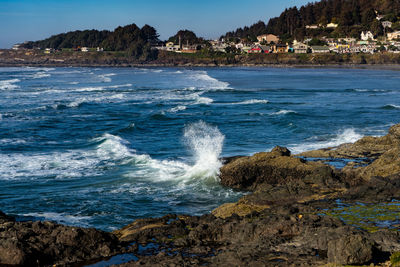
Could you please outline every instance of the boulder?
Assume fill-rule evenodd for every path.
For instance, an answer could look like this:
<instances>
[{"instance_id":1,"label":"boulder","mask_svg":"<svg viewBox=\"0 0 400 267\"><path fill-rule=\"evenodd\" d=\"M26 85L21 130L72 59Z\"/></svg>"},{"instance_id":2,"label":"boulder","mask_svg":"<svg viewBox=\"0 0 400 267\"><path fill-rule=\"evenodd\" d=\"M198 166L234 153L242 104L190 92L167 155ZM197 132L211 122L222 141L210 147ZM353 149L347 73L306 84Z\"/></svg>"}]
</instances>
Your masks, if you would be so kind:
<instances>
[{"instance_id":1,"label":"boulder","mask_svg":"<svg viewBox=\"0 0 400 267\"><path fill-rule=\"evenodd\" d=\"M300 158L290 156L290 152L287 148L277 147L270 152L266 152L258 153L250 157L241 157L233 160L220 169L220 176L221 184L232 188L244 190L255 190L260 184L284 185L293 181L302 181L311 184L322 184L326 185L338 181L333 168L320 162L308 162Z\"/></svg>"},{"instance_id":2,"label":"boulder","mask_svg":"<svg viewBox=\"0 0 400 267\"><path fill-rule=\"evenodd\" d=\"M65 226L51 222L16 222L12 219L0 224L0 265L15 265L38 266L57 264L65 265L97 259L114 255L120 248L120 244L117 238L112 234L93 229ZM2 213L1 218L6 217Z\"/></svg>"},{"instance_id":3,"label":"boulder","mask_svg":"<svg viewBox=\"0 0 400 267\"><path fill-rule=\"evenodd\" d=\"M343 236L334 240L328 241L328 261L332 263L347 265L349 264L356 265L354 264L360 265L369 263L373 258L374 246L374 242L368 238L361 234L353 234L355 235Z\"/></svg>"}]
</instances>

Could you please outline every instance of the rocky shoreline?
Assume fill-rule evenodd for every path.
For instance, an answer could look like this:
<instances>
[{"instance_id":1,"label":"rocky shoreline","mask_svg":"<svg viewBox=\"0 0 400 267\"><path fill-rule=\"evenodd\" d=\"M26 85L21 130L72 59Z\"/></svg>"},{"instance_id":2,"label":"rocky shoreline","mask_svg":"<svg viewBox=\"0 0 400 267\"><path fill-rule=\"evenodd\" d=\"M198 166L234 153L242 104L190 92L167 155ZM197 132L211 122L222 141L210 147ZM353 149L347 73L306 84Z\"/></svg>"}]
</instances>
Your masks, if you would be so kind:
<instances>
[{"instance_id":1,"label":"rocky shoreline","mask_svg":"<svg viewBox=\"0 0 400 267\"><path fill-rule=\"evenodd\" d=\"M400 70L400 55L396 54L356 54L352 55L342 54L323 54L319 55L311 54L271 54L259 55L255 54L241 55L219 55L183 54L161 51L157 59L149 61L141 61L128 56L123 52L91 52L69 51L58 52L50 54L46 54L41 50L20 50L0 49L0 67L123 67L229 67L263 67L286 68L319 68L323 67L336 68L379 69Z\"/></svg>"},{"instance_id":2,"label":"rocky shoreline","mask_svg":"<svg viewBox=\"0 0 400 267\"><path fill-rule=\"evenodd\" d=\"M400 124L391 127L388 134L382 137L365 137L354 143L292 155L288 149L278 146L270 152L258 153L252 156L227 158L220 174L221 185L249 192L236 203L228 203L203 216L169 215L159 218L139 219L121 229L109 233L93 229L65 226L51 222L21 222L0 212L0 265L48 266L53 265L84 266L100 262L104 265L141 266L288 266L325 266L374 264L384 266L399 266L400 258L400 217L393 208L400 198ZM379 219L385 222L384 227L362 218L362 225L354 217L354 207L361 211L364 217L366 211L373 212L376 208L367 205L380 205ZM347 164L340 169L333 166L339 159ZM390 212L394 213L393 218L386 216Z\"/></svg>"}]
</instances>

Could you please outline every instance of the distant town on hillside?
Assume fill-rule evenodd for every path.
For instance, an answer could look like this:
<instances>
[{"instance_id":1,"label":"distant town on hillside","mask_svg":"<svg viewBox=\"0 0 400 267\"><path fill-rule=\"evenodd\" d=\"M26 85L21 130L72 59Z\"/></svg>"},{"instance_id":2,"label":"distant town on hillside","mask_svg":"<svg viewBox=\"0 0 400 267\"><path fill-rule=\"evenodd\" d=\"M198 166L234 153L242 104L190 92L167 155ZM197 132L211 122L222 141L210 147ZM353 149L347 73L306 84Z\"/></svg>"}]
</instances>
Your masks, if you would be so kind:
<instances>
[{"instance_id":1,"label":"distant town on hillside","mask_svg":"<svg viewBox=\"0 0 400 267\"><path fill-rule=\"evenodd\" d=\"M365 0L323 0L299 8L295 7L287 9L278 17L270 19L267 25L262 20L249 27L243 27L227 33L216 40L207 40L197 36L194 32L187 30L181 30L167 40L161 42L155 28L146 25L141 28L134 24L116 28L114 31L103 31L93 30L69 32L53 36L44 40L13 45L13 50L26 49L34 49L43 50L43 53L56 53L57 51L72 50L84 52L95 51L125 51L128 55L137 59L148 60L156 58L159 51L164 51L176 53L197 53L206 51L216 53L237 54L306 53L367 53L371 54L381 52L400 53L400 0L383 0L379 1Z\"/></svg>"}]
</instances>

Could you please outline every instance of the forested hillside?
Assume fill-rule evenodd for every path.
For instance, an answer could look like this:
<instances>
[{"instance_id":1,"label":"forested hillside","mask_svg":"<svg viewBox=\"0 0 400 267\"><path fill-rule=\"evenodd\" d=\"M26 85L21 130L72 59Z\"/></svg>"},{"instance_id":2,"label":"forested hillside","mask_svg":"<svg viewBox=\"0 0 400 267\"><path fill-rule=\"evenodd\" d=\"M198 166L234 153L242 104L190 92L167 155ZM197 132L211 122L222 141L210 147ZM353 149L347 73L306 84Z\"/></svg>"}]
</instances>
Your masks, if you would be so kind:
<instances>
[{"instance_id":1,"label":"forested hillside","mask_svg":"<svg viewBox=\"0 0 400 267\"><path fill-rule=\"evenodd\" d=\"M101 47L108 51L126 51L131 56L144 59L150 59L155 57L154 53L151 49L151 44L159 42L157 31L153 27L146 25L141 28L134 24L131 24L126 26L116 28L113 32L107 31L90 30L80 31L76 31L55 35L43 40L32 42L28 42L24 44L24 48L29 48L38 47L43 49L48 48L58 49L84 47Z\"/></svg>"},{"instance_id":2,"label":"forested hillside","mask_svg":"<svg viewBox=\"0 0 400 267\"><path fill-rule=\"evenodd\" d=\"M400 29L400 26L398 22L400 14L400 0L324 0L317 2L308 4L299 8L295 7L287 9L278 17L273 18L269 20L268 24L265 24L261 21L249 27L240 28L221 37L229 38L236 37L254 39L258 34L270 33L278 35L283 39L288 39L295 38L300 40L307 36L315 37L320 36L342 37L347 36L358 37L361 31L366 30L370 30L376 35L381 35L383 31L380 21L376 20L377 15L384 15L383 20L388 20L395 23L394 29ZM332 22L340 25L336 29L332 29L321 27L318 29L306 29L306 25L320 25L324 26Z\"/></svg>"}]
</instances>

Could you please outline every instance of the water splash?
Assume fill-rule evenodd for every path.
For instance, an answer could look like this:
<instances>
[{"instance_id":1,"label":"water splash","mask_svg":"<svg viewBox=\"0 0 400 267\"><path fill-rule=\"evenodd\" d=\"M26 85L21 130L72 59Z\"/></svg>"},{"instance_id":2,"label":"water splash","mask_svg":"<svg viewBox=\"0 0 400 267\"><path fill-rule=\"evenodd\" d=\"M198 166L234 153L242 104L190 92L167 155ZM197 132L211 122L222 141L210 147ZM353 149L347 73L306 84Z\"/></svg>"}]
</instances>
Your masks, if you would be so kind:
<instances>
[{"instance_id":1,"label":"water splash","mask_svg":"<svg viewBox=\"0 0 400 267\"><path fill-rule=\"evenodd\" d=\"M212 178L216 181L219 170L222 164L219 158L221 153L225 136L215 127L208 124L203 121L200 121L189 125L185 128L184 135L185 142L192 152L195 163L187 172L184 176L193 177Z\"/></svg>"}]
</instances>

